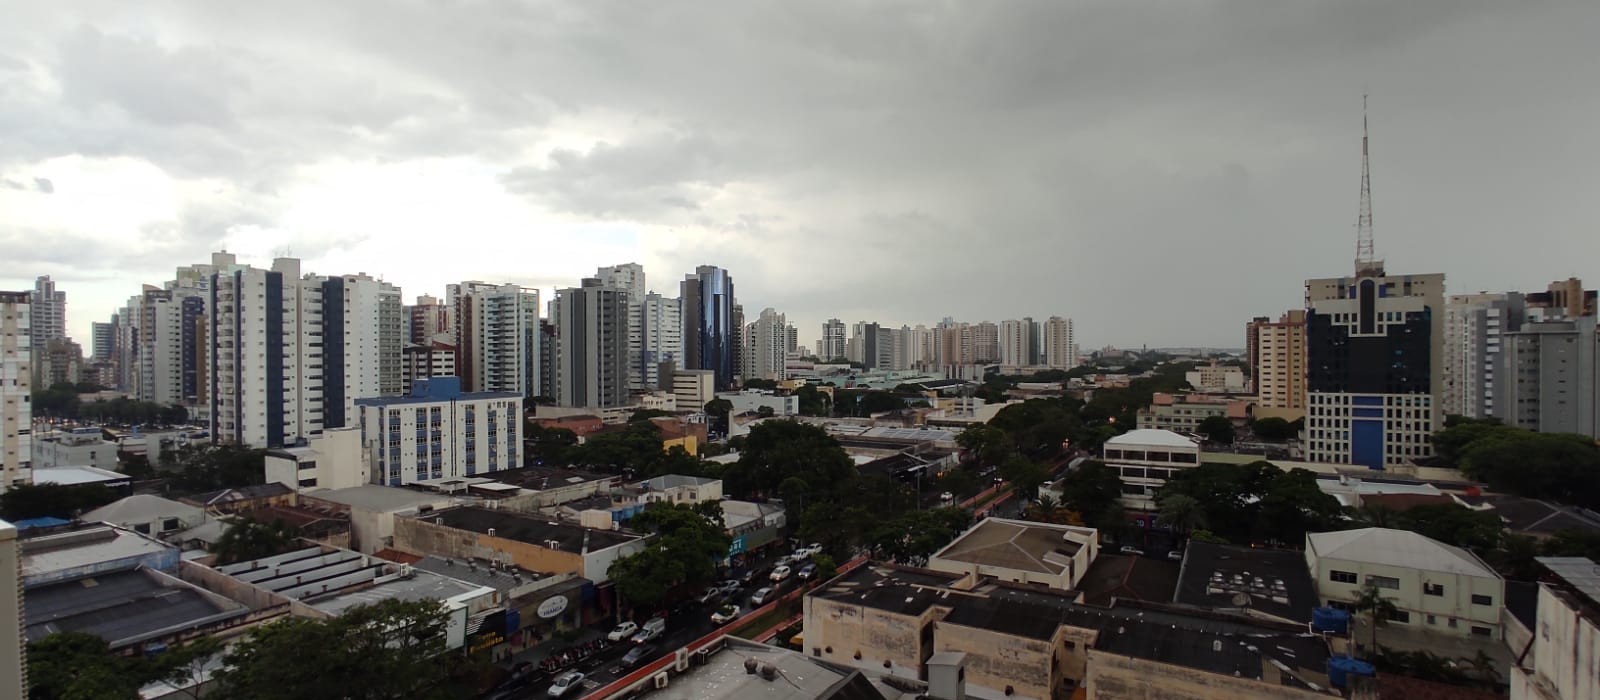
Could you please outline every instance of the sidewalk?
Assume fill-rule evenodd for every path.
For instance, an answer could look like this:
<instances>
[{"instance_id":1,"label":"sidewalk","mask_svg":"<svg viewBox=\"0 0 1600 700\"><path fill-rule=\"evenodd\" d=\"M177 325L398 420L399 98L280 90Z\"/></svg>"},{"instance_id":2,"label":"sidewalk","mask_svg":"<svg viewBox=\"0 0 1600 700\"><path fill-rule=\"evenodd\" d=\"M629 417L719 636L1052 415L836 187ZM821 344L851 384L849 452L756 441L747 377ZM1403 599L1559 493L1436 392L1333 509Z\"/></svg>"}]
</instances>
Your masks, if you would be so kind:
<instances>
[{"instance_id":1,"label":"sidewalk","mask_svg":"<svg viewBox=\"0 0 1600 700\"><path fill-rule=\"evenodd\" d=\"M604 637L610 626L603 630L597 629L593 626L578 628L579 634L571 642L564 642L554 637L544 639L536 645L525 650L514 653L511 657L501 662L502 665L511 666L526 661L537 665L553 654L570 646L580 645Z\"/></svg>"}]
</instances>

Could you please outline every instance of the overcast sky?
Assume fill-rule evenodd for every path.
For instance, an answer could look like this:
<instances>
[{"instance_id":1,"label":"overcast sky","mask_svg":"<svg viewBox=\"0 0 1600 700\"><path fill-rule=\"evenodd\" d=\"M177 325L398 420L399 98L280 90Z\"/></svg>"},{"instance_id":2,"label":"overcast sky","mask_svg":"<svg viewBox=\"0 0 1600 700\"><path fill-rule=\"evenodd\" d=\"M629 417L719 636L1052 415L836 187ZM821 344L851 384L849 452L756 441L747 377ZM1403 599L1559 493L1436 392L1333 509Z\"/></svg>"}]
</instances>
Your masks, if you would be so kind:
<instances>
[{"instance_id":1,"label":"overcast sky","mask_svg":"<svg viewBox=\"0 0 1600 700\"><path fill-rule=\"evenodd\" d=\"M514 2L360 0L253 2L7 2L0 17L0 288L29 288L35 275L51 274L69 294L69 330L87 346L89 328L140 289L223 247L263 267L275 253L303 258L307 272L380 274L412 297L467 278L566 287L605 264L643 262L655 290L676 296L676 282L698 263L728 267L749 317L768 305L788 314L808 343L828 316L895 324L1071 315L1082 344L1241 346L1244 321L1301 304L1303 278L1349 272L1358 202L1361 95L1370 92L1376 246L1392 272L1446 272L1449 292L1542 288L1549 280L1579 275L1600 286L1600 2L1472 0L1081 2Z\"/></svg>"}]
</instances>

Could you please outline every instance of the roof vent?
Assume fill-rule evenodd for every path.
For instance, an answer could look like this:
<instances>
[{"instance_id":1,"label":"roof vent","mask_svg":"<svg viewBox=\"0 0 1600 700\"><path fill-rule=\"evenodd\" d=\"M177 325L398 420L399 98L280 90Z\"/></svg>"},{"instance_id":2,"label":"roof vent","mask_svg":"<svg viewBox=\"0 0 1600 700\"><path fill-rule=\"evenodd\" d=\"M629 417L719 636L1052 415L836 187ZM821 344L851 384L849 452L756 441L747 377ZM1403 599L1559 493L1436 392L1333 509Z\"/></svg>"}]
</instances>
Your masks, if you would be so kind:
<instances>
[{"instance_id":1,"label":"roof vent","mask_svg":"<svg viewBox=\"0 0 1600 700\"><path fill-rule=\"evenodd\" d=\"M778 670L776 666L770 663L763 663L760 667L760 675L764 680L771 681L775 680L778 675Z\"/></svg>"},{"instance_id":2,"label":"roof vent","mask_svg":"<svg viewBox=\"0 0 1600 700\"><path fill-rule=\"evenodd\" d=\"M760 663L754 657L747 657L744 661L743 665L746 673L752 675L756 673Z\"/></svg>"}]
</instances>

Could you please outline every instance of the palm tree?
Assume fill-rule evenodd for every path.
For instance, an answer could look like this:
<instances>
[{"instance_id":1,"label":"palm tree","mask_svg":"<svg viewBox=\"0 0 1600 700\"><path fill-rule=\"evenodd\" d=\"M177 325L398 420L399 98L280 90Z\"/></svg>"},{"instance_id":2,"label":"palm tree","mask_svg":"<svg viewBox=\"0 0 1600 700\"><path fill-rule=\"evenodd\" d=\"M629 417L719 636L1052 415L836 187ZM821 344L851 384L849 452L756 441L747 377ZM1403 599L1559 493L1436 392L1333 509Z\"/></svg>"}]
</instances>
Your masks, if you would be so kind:
<instances>
[{"instance_id":1,"label":"palm tree","mask_svg":"<svg viewBox=\"0 0 1600 700\"><path fill-rule=\"evenodd\" d=\"M1391 600L1382 596L1381 591L1374 585L1368 582L1355 597L1353 607L1357 613L1367 612L1372 627L1369 653L1375 656L1378 652L1378 646L1376 640L1378 626L1385 624L1390 617L1397 613L1398 609Z\"/></svg>"},{"instance_id":2,"label":"palm tree","mask_svg":"<svg viewBox=\"0 0 1600 700\"><path fill-rule=\"evenodd\" d=\"M1206 515L1200 502L1195 498L1186 494L1175 493L1158 500L1159 516L1160 521L1172 527L1184 536L1198 528L1203 528L1206 524Z\"/></svg>"}]
</instances>

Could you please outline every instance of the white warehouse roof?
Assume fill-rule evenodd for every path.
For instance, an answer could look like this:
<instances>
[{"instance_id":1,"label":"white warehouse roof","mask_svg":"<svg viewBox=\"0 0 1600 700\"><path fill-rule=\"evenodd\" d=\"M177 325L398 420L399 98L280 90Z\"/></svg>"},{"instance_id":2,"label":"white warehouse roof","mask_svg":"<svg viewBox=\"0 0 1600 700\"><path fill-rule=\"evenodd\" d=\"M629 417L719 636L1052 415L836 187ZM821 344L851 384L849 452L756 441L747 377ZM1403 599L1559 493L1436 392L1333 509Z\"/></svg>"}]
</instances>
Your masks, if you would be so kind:
<instances>
[{"instance_id":1,"label":"white warehouse roof","mask_svg":"<svg viewBox=\"0 0 1600 700\"><path fill-rule=\"evenodd\" d=\"M1367 528L1352 530L1308 534L1308 546L1318 558L1329 558L1446 573L1498 579L1499 575L1482 562L1479 558L1463 549L1445 544L1411 531L1383 528Z\"/></svg>"},{"instance_id":2,"label":"white warehouse roof","mask_svg":"<svg viewBox=\"0 0 1600 700\"><path fill-rule=\"evenodd\" d=\"M1108 446L1149 446L1172 447L1197 448L1196 443L1183 435L1169 430L1151 429L1136 429L1109 439L1104 444Z\"/></svg>"}]
</instances>

